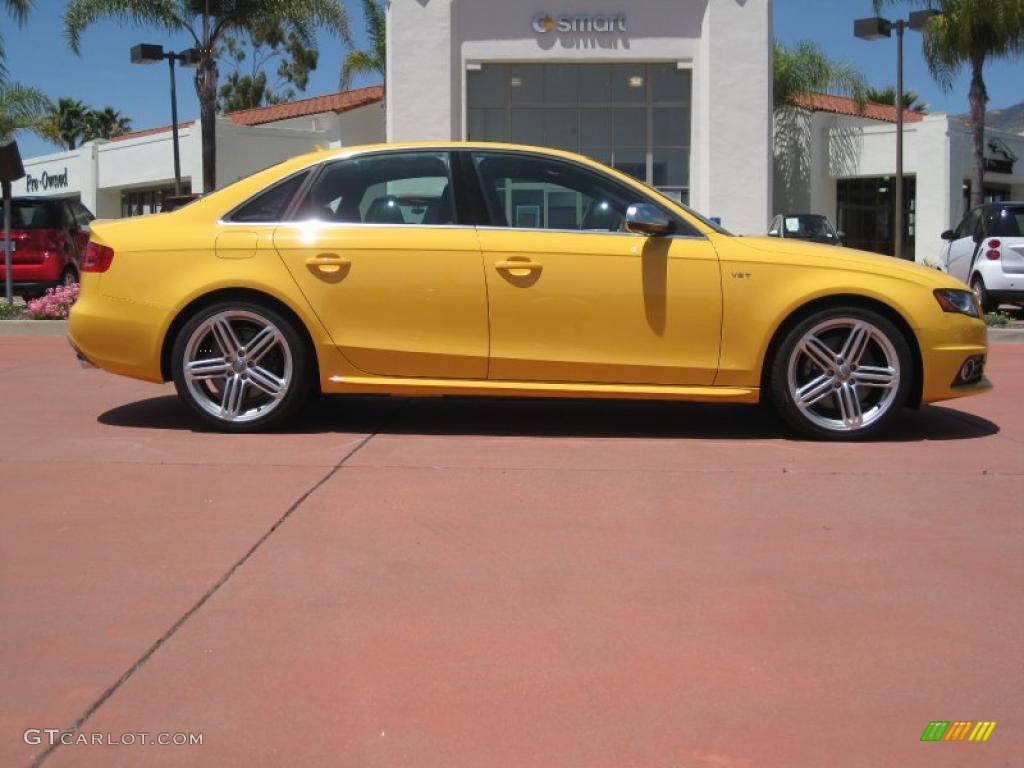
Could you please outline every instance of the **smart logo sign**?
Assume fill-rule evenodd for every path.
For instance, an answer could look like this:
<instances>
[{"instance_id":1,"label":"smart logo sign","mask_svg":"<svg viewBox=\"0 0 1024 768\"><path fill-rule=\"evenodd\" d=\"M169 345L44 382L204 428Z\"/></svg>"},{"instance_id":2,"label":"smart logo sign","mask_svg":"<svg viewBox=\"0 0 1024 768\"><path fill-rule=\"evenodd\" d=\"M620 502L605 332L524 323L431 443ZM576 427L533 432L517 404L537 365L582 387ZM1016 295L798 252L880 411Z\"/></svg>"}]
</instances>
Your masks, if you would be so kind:
<instances>
[{"instance_id":1,"label":"smart logo sign","mask_svg":"<svg viewBox=\"0 0 1024 768\"><path fill-rule=\"evenodd\" d=\"M625 13L606 15L578 14L568 14L555 16L542 12L533 18L532 24L533 30L539 34L554 32L562 34L571 33L625 33L627 29L627 19Z\"/></svg>"}]
</instances>

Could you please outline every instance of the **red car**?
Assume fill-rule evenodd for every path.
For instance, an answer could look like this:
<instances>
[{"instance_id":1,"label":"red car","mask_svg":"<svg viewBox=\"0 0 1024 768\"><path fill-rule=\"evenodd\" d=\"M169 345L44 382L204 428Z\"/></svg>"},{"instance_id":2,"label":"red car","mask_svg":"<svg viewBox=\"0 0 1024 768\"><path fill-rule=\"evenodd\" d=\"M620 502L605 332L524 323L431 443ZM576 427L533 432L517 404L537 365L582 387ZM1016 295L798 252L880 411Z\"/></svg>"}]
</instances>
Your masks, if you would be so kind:
<instances>
[{"instance_id":1,"label":"red car","mask_svg":"<svg viewBox=\"0 0 1024 768\"><path fill-rule=\"evenodd\" d=\"M15 294L30 298L42 295L50 287L78 282L80 260L85 250L89 236L89 224L95 218L87 208L77 201L60 198L16 198L12 200L12 268ZM0 291L6 278L2 243L2 219L0 219Z\"/></svg>"}]
</instances>

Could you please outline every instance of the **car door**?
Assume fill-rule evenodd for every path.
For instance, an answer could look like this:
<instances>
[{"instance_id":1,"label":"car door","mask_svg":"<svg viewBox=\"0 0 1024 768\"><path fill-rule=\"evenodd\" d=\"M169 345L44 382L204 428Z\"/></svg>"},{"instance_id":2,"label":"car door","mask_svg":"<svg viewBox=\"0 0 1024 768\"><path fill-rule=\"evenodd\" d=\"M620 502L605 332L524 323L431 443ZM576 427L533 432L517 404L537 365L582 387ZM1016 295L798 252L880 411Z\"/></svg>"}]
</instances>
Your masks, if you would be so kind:
<instances>
[{"instance_id":1,"label":"car door","mask_svg":"<svg viewBox=\"0 0 1024 768\"><path fill-rule=\"evenodd\" d=\"M978 245L976 238L980 226L981 208L977 208L967 214L955 231L953 237L948 246L946 264L948 273L966 283L969 281L974 258Z\"/></svg>"},{"instance_id":2,"label":"car door","mask_svg":"<svg viewBox=\"0 0 1024 768\"><path fill-rule=\"evenodd\" d=\"M395 151L356 156L327 163L309 186L306 197L293 221L283 223L274 231L274 245L337 348L353 366L369 374L431 378L486 378L488 345L486 290L477 235L472 225L461 226L457 218L450 153L434 151Z\"/></svg>"},{"instance_id":3,"label":"car door","mask_svg":"<svg viewBox=\"0 0 1024 768\"><path fill-rule=\"evenodd\" d=\"M479 228L488 291L491 347L489 377L496 380L684 385L712 385L716 373L720 346L722 302L717 254L710 242L680 218L678 237L645 237L621 231L626 208L633 203L654 201L612 177L568 161L522 152L474 151L471 166L488 208L489 225Z\"/></svg>"}]
</instances>

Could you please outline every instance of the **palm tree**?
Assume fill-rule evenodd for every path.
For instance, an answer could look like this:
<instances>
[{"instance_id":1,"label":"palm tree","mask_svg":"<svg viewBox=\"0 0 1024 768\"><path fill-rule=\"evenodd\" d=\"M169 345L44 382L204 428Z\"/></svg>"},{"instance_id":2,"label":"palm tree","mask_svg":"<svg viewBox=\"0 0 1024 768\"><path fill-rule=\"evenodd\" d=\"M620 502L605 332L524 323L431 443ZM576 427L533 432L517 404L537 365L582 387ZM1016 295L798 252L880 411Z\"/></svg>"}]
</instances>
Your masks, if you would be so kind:
<instances>
[{"instance_id":1,"label":"palm tree","mask_svg":"<svg viewBox=\"0 0 1024 768\"><path fill-rule=\"evenodd\" d=\"M32 0L3 0L3 2L8 14L13 17L16 23L21 27L27 19L28 13L32 5ZM0 85L4 84L6 80L7 72L5 65L6 56L2 32L2 27L0 27Z\"/></svg>"},{"instance_id":2,"label":"palm tree","mask_svg":"<svg viewBox=\"0 0 1024 768\"><path fill-rule=\"evenodd\" d=\"M985 64L992 60L1020 56L1024 50L1024 0L911 0L917 5L937 8L943 14L932 18L924 32L923 44L925 58L932 76L947 93L952 89L953 80L965 66L970 67L971 81L968 95L970 107L969 124L972 132L974 165L971 188L971 207L981 205L984 192L984 144L985 114L988 97L984 77ZM899 0L874 0L876 10L894 4Z\"/></svg>"},{"instance_id":3,"label":"palm tree","mask_svg":"<svg viewBox=\"0 0 1024 768\"><path fill-rule=\"evenodd\" d=\"M87 120L90 110L83 102L70 98L59 98L57 104L53 106L49 116L49 122L50 140L68 150L74 150L82 141L86 134Z\"/></svg>"},{"instance_id":4,"label":"palm tree","mask_svg":"<svg viewBox=\"0 0 1024 768\"><path fill-rule=\"evenodd\" d=\"M118 110L108 106L100 110L90 110L86 117L85 126L85 140L99 139L108 139L125 134L131 130L131 119L122 115Z\"/></svg>"},{"instance_id":5,"label":"palm tree","mask_svg":"<svg viewBox=\"0 0 1024 768\"><path fill-rule=\"evenodd\" d=\"M888 86L882 89L870 88L866 91L866 97L867 101L879 104L895 106L896 100L896 89L892 86ZM918 92L911 90L906 90L903 96L903 109L923 113L927 112L929 106L921 101Z\"/></svg>"},{"instance_id":6,"label":"palm tree","mask_svg":"<svg viewBox=\"0 0 1024 768\"><path fill-rule=\"evenodd\" d=\"M110 19L126 24L157 27L170 33L184 31L191 37L200 56L194 83L200 104L204 192L212 191L216 185L215 121L218 90L217 57L221 51L223 38L232 31L245 32L276 23L306 34L316 25L337 33L347 44L350 40L347 13L341 0L69 0L64 17L65 35L73 51L80 53L82 33L92 24L102 19Z\"/></svg>"},{"instance_id":7,"label":"palm tree","mask_svg":"<svg viewBox=\"0 0 1024 768\"><path fill-rule=\"evenodd\" d=\"M383 79L386 75L386 31L385 12L378 0L362 0L363 10L366 22L369 41L369 50L352 50L344 58L340 76L341 88L345 90L350 89L353 75L379 73Z\"/></svg>"},{"instance_id":8,"label":"palm tree","mask_svg":"<svg viewBox=\"0 0 1024 768\"><path fill-rule=\"evenodd\" d=\"M773 103L776 111L797 106L800 94L812 91L851 96L861 104L865 102L866 83L859 71L851 65L829 59L816 43L805 40L792 47L776 41L774 46L773 69Z\"/></svg>"}]
</instances>

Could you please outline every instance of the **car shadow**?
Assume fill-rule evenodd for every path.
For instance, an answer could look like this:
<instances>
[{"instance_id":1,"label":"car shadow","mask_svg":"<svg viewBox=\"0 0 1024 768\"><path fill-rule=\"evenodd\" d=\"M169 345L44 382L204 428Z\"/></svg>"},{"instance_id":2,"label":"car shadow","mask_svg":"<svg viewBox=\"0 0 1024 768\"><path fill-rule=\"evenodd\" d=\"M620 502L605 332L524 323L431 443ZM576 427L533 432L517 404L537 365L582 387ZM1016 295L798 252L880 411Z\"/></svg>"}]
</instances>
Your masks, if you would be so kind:
<instances>
[{"instance_id":1,"label":"car shadow","mask_svg":"<svg viewBox=\"0 0 1024 768\"><path fill-rule=\"evenodd\" d=\"M617 437L755 440L798 439L770 409L758 406L642 401L481 398L456 397L434 398L412 398L332 395L318 398L281 432L290 434L343 433L373 433L423 435L461 435L613 438ZM905 442L974 439L997 434L1000 427L984 418L943 406L926 406L918 411L904 410L888 432L874 442ZM98 416L100 424L117 427L204 432L212 430L199 423L175 396L160 396L118 406Z\"/></svg>"}]
</instances>

